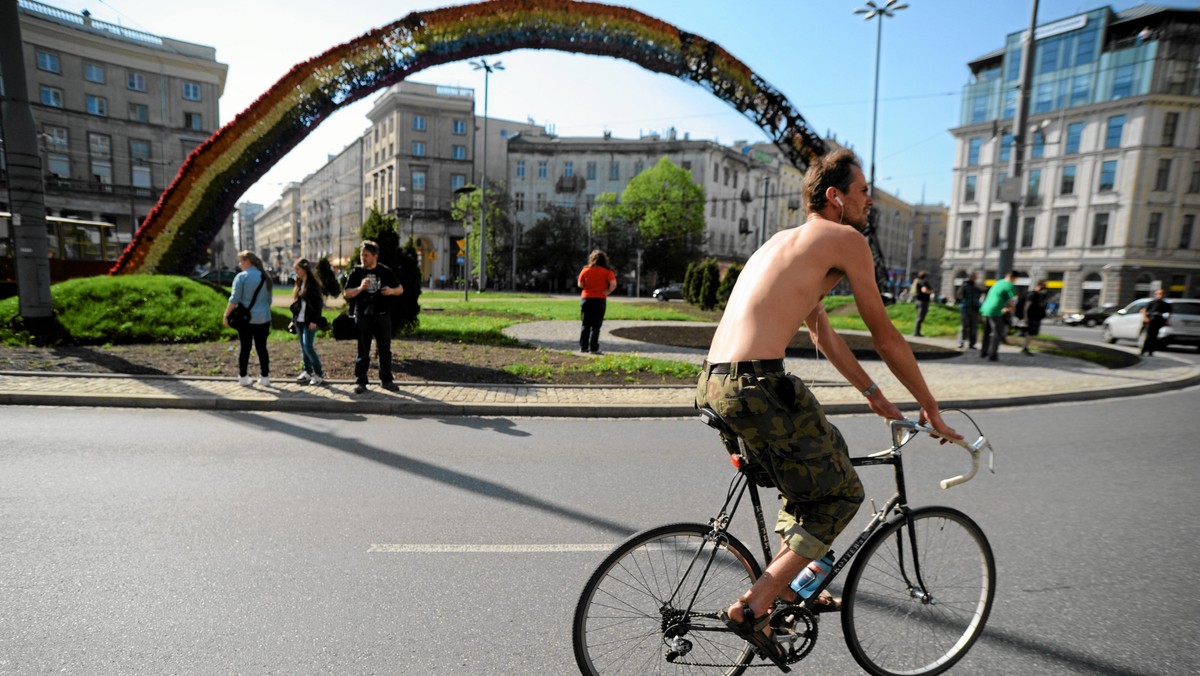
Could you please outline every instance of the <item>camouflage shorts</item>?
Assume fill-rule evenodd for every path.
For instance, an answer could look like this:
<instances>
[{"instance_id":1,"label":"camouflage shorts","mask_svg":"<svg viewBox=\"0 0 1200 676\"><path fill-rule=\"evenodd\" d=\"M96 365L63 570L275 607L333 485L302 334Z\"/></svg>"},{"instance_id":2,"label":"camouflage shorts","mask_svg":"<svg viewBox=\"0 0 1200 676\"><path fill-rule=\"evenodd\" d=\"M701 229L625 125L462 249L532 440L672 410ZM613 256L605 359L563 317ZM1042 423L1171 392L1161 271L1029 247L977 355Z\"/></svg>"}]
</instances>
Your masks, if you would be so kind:
<instances>
[{"instance_id":1,"label":"camouflage shorts","mask_svg":"<svg viewBox=\"0 0 1200 676\"><path fill-rule=\"evenodd\" d=\"M751 460L761 465L782 494L783 502L775 528L791 550L806 558L817 559L824 555L836 537L850 522L864 498L864 489L849 459L847 446L839 430L828 422L820 405L800 379L780 371L758 375L752 373L716 374L706 369L701 373L696 394L696 405L713 408L744 440Z\"/></svg>"}]
</instances>

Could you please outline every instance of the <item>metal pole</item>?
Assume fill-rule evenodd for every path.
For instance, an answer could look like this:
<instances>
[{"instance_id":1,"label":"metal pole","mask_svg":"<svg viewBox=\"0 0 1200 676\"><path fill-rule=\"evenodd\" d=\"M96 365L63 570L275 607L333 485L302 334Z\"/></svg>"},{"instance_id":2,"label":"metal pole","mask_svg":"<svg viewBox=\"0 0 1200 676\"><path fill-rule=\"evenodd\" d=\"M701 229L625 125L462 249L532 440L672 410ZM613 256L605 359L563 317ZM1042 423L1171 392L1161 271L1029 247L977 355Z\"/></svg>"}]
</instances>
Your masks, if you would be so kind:
<instances>
[{"instance_id":1,"label":"metal pole","mask_svg":"<svg viewBox=\"0 0 1200 676\"><path fill-rule=\"evenodd\" d=\"M881 53L881 41L882 27L885 14L880 13L876 15L877 23L877 34L876 57L874 85L871 150L869 186L869 194L873 199L875 195L875 187L876 165L875 159L876 151L877 119L879 92Z\"/></svg>"},{"instance_id":2,"label":"metal pole","mask_svg":"<svg viewBox=\"0 0 1200 676\"><path fill-rule=\"evenodd\" d=\"M1021 54L1022 66L1018 88L1019 94L1014 122L1010 176L1008 180L1016 182L1015 201L1010 203L1009 212L998 260L996 280L1003 278L1014 266L1016 236L1023 189L1022 175L1027 122L1033 71L1033 59L1035 51L1035 33L1037 24L1038 0L1033 0L1029 27L1024 40Z\"/></svg>"},{"instance_id":3,"label":"metal pole","mask_svg":"<svg viewBox=\"0 0 1200 676\"><path fill-rule=\"evenodd\" d=\"M762 225L759 238L759 248L763 245L766 239L767 225L767 198L769 190L769 177L764 177L763 202L763 212Z\"/></svg>"},{"instance_id":4,"label":"metal pole","mask_svg":"<svg viewBox=\"0 0 1200 676\"><path fill-rule=\"evenodd\" d=\"M488 131L488 112L489 82L491 67L484 65L485 77L484 137L481 203L481 215L479 227L480 231L479 254L480 276L480 287L479 291L481 294L486 286L486 241L487 229L486 225L487 160L489 140Z\"/></svg>"},{"instance_id":5,"label":"metal pole","mask_svg":"<svg viewBox=\"0 0 1200 676\"><path fill-rule=\"evenodd\" d=\"M10 230L13 243L13 258L17 282L19 311L22 318L39 322L51 319L53 312L51 295L42 164L37 145L37 132L28 95L18 8L16 0L2 0L0 4L0 73L5 83L6 94L0 108L0 122L5 132L3 149L9 174L8 202L11 206L12 218Z\"/></svg>"}]
</instances>

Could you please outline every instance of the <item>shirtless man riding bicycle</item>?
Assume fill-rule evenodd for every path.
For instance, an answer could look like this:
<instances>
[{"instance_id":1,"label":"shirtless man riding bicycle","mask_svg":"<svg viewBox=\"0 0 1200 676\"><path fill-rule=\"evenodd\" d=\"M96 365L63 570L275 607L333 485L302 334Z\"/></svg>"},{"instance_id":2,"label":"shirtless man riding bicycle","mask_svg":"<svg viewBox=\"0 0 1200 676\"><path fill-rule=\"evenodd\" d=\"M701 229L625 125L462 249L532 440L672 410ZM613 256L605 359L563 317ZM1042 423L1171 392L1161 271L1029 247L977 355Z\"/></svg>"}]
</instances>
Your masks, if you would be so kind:
<instances>
[{"instance_id":1,"label":"shirtless man riding bicycle","mask_svg":"<svg viewBox=\"0 0 1200 676\"><path fill-rule=\"evenodd\" d=\"M770 611L776 597L791 602L796 594L787 586L810 561L821 558L855 514L865 495L849 457L846 443L801 380L783 371L784 351L803 323L817 346L843 377L866 397L872 411L889 420L904 416L876 385L829 322L821 299L844 277L850 282L859 313L870 330L875 348L893 374L921 406L920 417L944 437L962 438L944 422L908 345L887 314L876 283L873 258L863 232L872 203L860 164L851 150L837 150L813 161L806 176L804 189L808 215L805 225L778 233L752 255L738 279L716 332L698 383L696 405L713 408L744 440L752 460L761 464L784 497L776 526L782 540L780 550L754 585L724 612L723 618L732 630L778 662L783 648L769 636ZM837 610L841 601L827 596L817 601L818 610Z\"/></svg>"}]
</instances>

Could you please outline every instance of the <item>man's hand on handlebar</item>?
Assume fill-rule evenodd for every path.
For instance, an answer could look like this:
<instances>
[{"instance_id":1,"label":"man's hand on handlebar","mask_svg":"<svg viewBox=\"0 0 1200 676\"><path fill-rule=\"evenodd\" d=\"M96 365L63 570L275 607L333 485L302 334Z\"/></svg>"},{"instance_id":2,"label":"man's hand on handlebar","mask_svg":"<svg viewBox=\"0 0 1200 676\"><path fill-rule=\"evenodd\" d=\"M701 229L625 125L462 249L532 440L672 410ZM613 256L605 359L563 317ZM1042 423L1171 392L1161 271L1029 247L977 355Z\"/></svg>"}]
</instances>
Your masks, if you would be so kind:
<instances>
[{"instance_id":1,"label":"man's hand on handlebar","mask_svg":"<svg viewBox=\"0 0 1200 676\"><path fill-rule=\"evenodd\" d=\"M960 440L964 438L945 423L938 410L928 411L922 408L918 422L924 425L927 424L933 428L940 436L945 437L939 441L943 444L948 443L949 439Z\"/></svg>"},{"instance_id":2,"label":"man's hand on handlebar","mask_svg":"<svg viewBox=\"0 0 1200 676\"><path fill-rule=\"evenodd\" d=\"M868 403L872 411L878 415L889 420L900 419L904 418L903 413L889 400L881 393L877 393L868 398Z\"/></svg>"}]
</instances>

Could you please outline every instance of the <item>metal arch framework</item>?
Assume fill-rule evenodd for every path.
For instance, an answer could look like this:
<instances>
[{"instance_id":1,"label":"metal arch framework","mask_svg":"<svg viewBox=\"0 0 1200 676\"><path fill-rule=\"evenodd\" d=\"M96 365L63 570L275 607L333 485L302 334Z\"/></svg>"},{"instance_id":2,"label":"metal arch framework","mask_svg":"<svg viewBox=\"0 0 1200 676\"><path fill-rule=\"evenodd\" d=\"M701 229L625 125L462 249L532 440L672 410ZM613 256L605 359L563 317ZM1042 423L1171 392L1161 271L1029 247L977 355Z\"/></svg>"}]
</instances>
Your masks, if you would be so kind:
<instances>
[{"instance_id":1,"label":"metal arch framework","mask_svg":"<svg viewBox=\"0 0 1200 676\"><path fill-rule=\"evenodd\" d=\"M110 274L145 273L184 274L196 265L243 193L333 112L431 66L519 49L546 49L619 58L651 70L694 82L733 106L760 127L794 165L803 171L811 158L823 154L827 148L788 99L716 43L634 10L600 3L565 0L492 0L412 14L297 65L255 102L191 153L112 269Z\"/></svg>"}]
</instances>

